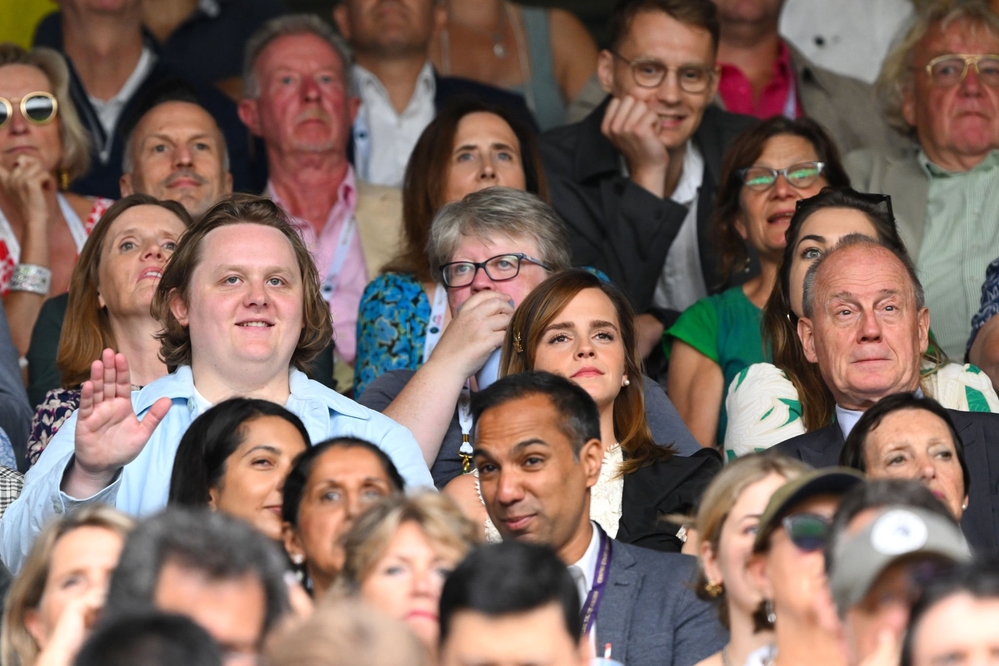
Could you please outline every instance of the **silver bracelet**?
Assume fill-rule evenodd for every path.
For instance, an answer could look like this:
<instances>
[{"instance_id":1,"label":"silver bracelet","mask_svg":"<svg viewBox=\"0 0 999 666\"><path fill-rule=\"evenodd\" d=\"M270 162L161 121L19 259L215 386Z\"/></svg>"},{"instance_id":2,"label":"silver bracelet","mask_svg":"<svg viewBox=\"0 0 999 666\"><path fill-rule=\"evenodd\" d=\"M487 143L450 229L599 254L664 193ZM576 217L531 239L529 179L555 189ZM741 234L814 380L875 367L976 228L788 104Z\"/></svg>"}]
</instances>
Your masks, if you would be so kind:
<instances>
[{"instance_id":1,"label":"silver bracelet","mask_svg":"<svg viewBox=\"0 0 999 666\"><path fill-rule=\"evenodd\" d=\"M16 266L9 285L9 291L22 291L47 296L51 285L52 271L48 268L38 265L22 263Z\"/></svg>"}]
</instances>

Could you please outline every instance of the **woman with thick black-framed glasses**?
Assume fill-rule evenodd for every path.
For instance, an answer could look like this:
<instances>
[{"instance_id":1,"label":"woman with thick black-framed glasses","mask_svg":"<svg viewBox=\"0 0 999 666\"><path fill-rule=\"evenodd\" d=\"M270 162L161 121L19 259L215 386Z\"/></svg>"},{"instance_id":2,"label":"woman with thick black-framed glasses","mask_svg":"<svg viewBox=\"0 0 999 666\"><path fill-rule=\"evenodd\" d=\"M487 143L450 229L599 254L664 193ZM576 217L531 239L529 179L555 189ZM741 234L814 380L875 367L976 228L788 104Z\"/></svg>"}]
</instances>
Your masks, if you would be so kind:
<instances>
[{"instance_id":1,"label":"woman with thick black-framed glasses","mask_svg":"<svg viewBox=\"0 0 999 666\"><path fill-rule=\"evenodd\" d=\"M33 327L46 297L66 293L77 257L90 230L110 204L110 200L89 198L65 192L70 182L87 171L89 164L87 139L68 94L68 73L65 63L57 53L43 48L26 52L17 45L0 43L0 288L14 343L21 355L26 353Z\"/></svg>"}]
</instances>

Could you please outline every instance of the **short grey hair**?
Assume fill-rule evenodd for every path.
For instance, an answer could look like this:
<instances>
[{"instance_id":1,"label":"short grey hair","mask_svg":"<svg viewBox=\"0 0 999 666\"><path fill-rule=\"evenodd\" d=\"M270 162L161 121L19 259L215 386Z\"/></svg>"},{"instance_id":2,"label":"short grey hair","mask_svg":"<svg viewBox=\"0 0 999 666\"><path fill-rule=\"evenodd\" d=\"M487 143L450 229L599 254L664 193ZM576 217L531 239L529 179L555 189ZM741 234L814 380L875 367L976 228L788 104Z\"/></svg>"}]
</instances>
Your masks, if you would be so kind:
<instances>
[{"instance_id":1,"label":"short grey hair","mask_svg":"<svg viewBox=\"0 0 999 666\"><path fill-rule=\"evenodd\" d=\"M506 187L491 187L468 194L460 201L447 204L436 215L431 226L427 249L432 274L437 283L442 281L441 266L451 261L463 237L519 236L533 238L536 242L540 260L554 273L570 268L571 260L567 228L554 209L534 194Z\"/></svg>"},{"instance_id":2,"label":"short grey hair","mask_svg":"<svg viewBox=\"0 0 999 666\"><path fill-rule=\"evenodd\" d=\"M247 42L244 53L243 73L245 98L257 98L261 92L260 84L255 71L256 62L263 51L274 41L284 36L313 35L330 45L340 58L341 62L343 79L351 96L357 96L351 75L350 69L353 59L351 48L345 39L331 25L315 15L302 13L285 15L274 18L267 22L256 31Z\"/></svg>"},{"instance_id":3,"label":"short grey hair","mask_svg":"<svg viewBox=\"0 0 999 666\"><path fill-rule=\"evenodd\" d=\"M967 20L973 25L972 29L986 29L999 39L999 15L983 0L938 0L918 9L902 36L896 40L885 59L875 85L875 91L888 125L911 136L916 130L906 122L902 110L905 93L913 87L916 72L912 58L914 50L937 24L944 30L956 20Z\"/></svg>"},{"instance_id":4,"label":"short grey hair","mask_svg":"<svg viewBox=\"0 0 999 666\"><path fill-rule=\"evenodd\" d=\"M844 237L831 249L820 256L818 260L810 266L805 275L802 305L804 316L810 319L814 316L815 283L818 270L832 255L851 247L865 247L869 249L880 248L892 254L904 267L911 283L917 311L925 307L925 296L923 287L918 279L914 265L908 254L900 251L878 240L862 234L854 233Z\"/></svg>"},{"instance_id":5,"label":"short grey hair","mask_svg":"<svg viewBox=\"0 0 999 666\"><path fill-rule=\"evenodd\" d=\"M136 130L147 115L165 103L185 103L197 106L212 118L214 130L219 143L223 173L230 173L230 159L226 139L214 117L211 113L196 101L179 97L175 99L168 98L164 99L148 109L128 132L125 142L122 163L122 174L132 175L135 164L134 154Z\"/></svg>"}]
</instances>

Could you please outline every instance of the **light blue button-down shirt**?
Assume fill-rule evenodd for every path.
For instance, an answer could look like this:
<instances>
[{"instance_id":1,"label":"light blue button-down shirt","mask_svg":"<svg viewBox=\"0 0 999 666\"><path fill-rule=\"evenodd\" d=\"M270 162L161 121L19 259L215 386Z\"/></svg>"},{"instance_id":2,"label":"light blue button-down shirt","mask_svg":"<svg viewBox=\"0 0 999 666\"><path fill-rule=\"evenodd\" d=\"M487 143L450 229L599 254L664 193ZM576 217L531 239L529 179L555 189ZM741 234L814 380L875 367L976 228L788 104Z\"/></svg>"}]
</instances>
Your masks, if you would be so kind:
<instances>
[{"instance_id":1,"label":"light blue button-down shirt","mask_svg":"<svg viewBox=\"0 0 999 666\"><path fill-rule=\"evenodd\" d=\"M65 513L79 505L98 501L113 505L127 513L143 517L166 507L175 454L182 435L202 410L195 399L193 376L188 366L181 366L176 372L159 379L131 395L136 414L141 420L159 397L171 398L173 405L135 460L126 465L110 485L92 497L83 499L71 498L60 490L60 485L73 455L77 414L73 414L53 438L27 476L21 496L10 506L0 522L0 557L13 573L19 569L37 534L52 517ZM408 430L391 419L358 404L293 369L289 376L290 396L285 406L302 420L313 443L340 436L356 437L374 443L390 457L409 488L420 486L433 487L433 481L418 444Z\"/></svg>"}]
</instances>

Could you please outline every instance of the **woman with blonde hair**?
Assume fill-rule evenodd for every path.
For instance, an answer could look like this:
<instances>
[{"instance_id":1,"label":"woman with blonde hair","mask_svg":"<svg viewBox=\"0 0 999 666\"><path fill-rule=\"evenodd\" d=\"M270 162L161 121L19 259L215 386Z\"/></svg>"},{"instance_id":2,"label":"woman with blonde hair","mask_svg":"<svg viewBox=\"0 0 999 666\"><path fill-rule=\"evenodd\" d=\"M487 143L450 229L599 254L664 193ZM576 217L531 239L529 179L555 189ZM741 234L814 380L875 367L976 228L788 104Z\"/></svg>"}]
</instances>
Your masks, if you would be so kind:
<instances>
[{"instance_id":1,"label":"woman with blonde hair","mask_svg":"<svg viewBox=\"0 0 999 666\"><path fill-rule=\"evenodd\" d=\"M38 536L29 555L11 586L6 602L0 637L0 658L5 666L50 666L70 664L101 610L112 572L117 564L124 540L135 524L133 519L104 504L94 504L53 520Z\"/></svg>"},{"instance_id":2,"label":"woman with blonde hair","mask_svg":"<svg viewBox=\"0 0 999 666\"><path fill-rule=\"evenodd\" d=\"M0 48L0 289L15 345L22 356L26 352L33 327L45 298L67 292L74 263L90 230L111 203L108 199L94 199L66 192L70 182L89 169L89 147L87 137L74 108L68 91L69 75L66 64L58 53L44 48L27 51L12 43L1 43Z\"/></svg>"},{"instance_id":3,"label":"woman with blonde hair","mask_svg":"<svg viewBox=\"0 0 999 666\"><path fill-rule=\"evenodd\" d=\"M479 531L450 498L437 493L424 492L411 496L398 496L387 499L362 515L343 538L346 559L333 593L356 597L395 619L402 620L425 645L435 661L439 631L438 605L444 581L449 573L480 540Z\"/></svg>"},{"instance_id":4,"label":"woman with blonde hair","mask_svg":"<svg viewBox=\"0 0 999 666\"><path fill-rule=\"evenodd\" d=\"M773 641L773 632L768 628L757 631L753 615L764 599L748 580L746 569L760 517L774 491L785 483L807 472L809 468L798 461L773 453L749 454L734 461L723 469L705 491L696 518L696 527L699 543L699 576L695 592L699 597L717 604L721 622L730 631L730 640L723 650L700 662L699 666L724 666L728 664L744 664L751 653Z\"/></svg>"}]
</instances>

